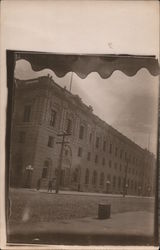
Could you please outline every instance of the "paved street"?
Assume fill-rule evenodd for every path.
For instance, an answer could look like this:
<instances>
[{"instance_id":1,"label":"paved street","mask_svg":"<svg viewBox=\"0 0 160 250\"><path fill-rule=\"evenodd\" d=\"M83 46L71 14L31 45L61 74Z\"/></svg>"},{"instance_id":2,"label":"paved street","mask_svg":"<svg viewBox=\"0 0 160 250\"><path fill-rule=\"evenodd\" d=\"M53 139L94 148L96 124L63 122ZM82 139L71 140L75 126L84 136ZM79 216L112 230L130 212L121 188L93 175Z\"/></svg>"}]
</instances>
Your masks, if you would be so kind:
<instances>
[{"instance_id":1,"label":"paved street","mask_svg":"<svg viewBox=\"0 0 160 250\"><path fill-rule=\"evenodd\" d=\"M76 219L64 220L59 220L54 222L44 223L46 222L29 223L25 225L24 223L18 223L13 227L11 226L10 232L14 231L18 232L22 232L28 231L33 232L36 230L39 232L45 232L45 230L59 233L69 232L72 233L101 233L106 233L117 234L121 232L123 234L128 234L145 235L149 236L153 234L153 220L149 219L153 214L143 211L139 211L137 212L130 212L113 214L109 219L99 219L96 217L88 217ZM23 224L26 226L22 229L19 226Z\"/></svg>"},{"instance_id":2,"label":"paved street","mask_svg":"<svg viewBox=\"0 0 160 250\"><path fill-rule=\"evenodd\" d=\"M117 195L96 194L66 191L61 191L58 195L54 193L49 194L44 190L39 191L23 189L13 189L10 194L11 202L11 213L7 228L8 234L8 240L12 242L17 242L20 238L22 243L26 241L36 243L44 243L48 241L52 244L60 244L60 241L65 240L71 244L78 236L77 240L84 242L89 245L88 234L91 240L104 236L101 241L106 244L105 239L108 245L112 241L122 243L128 241L136 244L151 244L153 240L154 200L152 198L134 197L124 197ZM98 219L98 206L100 203L111 204L111 215L109 219L102 220ZM72 234L76 235L74 238Z\"/></svg>"},{"instance_id":3,"label":"paved street","mask_svg":"<svg viewBox=\"0 0 160 250\"><path fill-rule=\"evenodd\" d=\"M57 244L67 240L71 244L78 240L82 243L87 244L93 244L92 241L94 242L94 236L97 240L101 236L102 243L109 244L109 243L114 244L122 243L137 245L135 244L149 245L153 243L153 218L153 214L143 211L139 211L137 212L130 212L113 214L110 219L101 220L94 218L89 217L78 219L65 220L61 220L53 222L46 223L42 222L31 224L33 223L22 224L24 223L18 223L14 225L10 225L10 229L8 230L9 236L9 241L16 242L16 239L20 240L20 242L30 241L32 243L44 243L48 241L52 244Z\"/></svg>"}]
</instances>

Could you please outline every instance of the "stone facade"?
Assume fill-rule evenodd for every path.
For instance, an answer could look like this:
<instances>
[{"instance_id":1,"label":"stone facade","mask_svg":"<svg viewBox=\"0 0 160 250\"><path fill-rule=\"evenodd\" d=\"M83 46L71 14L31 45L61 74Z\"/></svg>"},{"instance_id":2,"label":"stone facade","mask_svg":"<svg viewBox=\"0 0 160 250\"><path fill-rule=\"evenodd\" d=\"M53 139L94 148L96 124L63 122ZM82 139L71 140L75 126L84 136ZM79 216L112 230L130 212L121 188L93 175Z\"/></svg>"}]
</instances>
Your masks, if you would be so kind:
<instances>
[{"instance_id":1,"label":"stone facade","mask_svg":"<svg viewBox=\"0 0 160 250\"><path fill-rule=\"evenodd\" d=\"M66 131L72 134L64 139L67 141L64 148L60 183L62 189L68 189L92 192L125 193L132 195L142 195L146 196L154 194L154 186L155 159L153 154L139 146L95 115L91 106L85 105L79 96L71 94L68 90L59 86L49 77L40 77L40 78L24 81L15 79L14 108L13 106L11 151L10 182L12 186L36 188L39 179L41 188L47 188L49 180L53 178L56 180L61 144L56 142L61 142L62 138L58 134Z\"/></svg>"}]
</instances>

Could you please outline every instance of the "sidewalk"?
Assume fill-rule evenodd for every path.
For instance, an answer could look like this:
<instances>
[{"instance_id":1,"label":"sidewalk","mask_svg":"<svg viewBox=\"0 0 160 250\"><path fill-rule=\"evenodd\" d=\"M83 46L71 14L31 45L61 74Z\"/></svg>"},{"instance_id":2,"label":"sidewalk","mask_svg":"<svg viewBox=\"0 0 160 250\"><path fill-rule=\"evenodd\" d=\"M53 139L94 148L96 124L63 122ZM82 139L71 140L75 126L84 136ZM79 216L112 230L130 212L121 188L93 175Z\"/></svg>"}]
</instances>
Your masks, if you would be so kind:
<instances>
[{"instance_id":1,"label":"sidewalk","mask_svg":"<svg viewBox=\"0 0 160 250\"><path fill-rule=\"evenodd\" d=\"M36 224L25 223L10 225L10 230L8 231L9 237L9 242L15 242L19 241L25 242L29 240L33 243L38 243L45 242L53 244L63 244L63 241L67 242L71 244L77 239L89 245L90 240L94 241L100 239L101 239L100 244L107 240L107 244L111 243L115 245L124 241L134 245L143 243L145 245L149 244L153 244L153 221L149 220L149 218L152 218L151 213L144 211L139 211L137 212L128 212L115 214L111 215L111 219L100 220L96 218L85 218L66 220L61 220L53 222L48 223L44 222L34 223Z\"/></svg>"},{"instance_id":2,"label":"sidewalk","mask_svg":"<svg viewBox=\"0 0 160 250\"><path fill-rule=\"evenodd\" d=\"M58 194L75 195L90 196L98 196L107 197L105 196L110 197L123 197L123 195L121 194L117 194L105 193L89 192L74 191L66 190L60 190ZM154 197L141 196L125 195L125 197L131 197L138 198L142 199L140 198L149 199L147 198L151 199L154 199ZM47 193L49 192L45 189L41 189L37 192ZM38 191L35 189L29 189L27 190L34 191ZM53 190L53 193L55 193L55 190Z\"/></svg>"}]
</instances>

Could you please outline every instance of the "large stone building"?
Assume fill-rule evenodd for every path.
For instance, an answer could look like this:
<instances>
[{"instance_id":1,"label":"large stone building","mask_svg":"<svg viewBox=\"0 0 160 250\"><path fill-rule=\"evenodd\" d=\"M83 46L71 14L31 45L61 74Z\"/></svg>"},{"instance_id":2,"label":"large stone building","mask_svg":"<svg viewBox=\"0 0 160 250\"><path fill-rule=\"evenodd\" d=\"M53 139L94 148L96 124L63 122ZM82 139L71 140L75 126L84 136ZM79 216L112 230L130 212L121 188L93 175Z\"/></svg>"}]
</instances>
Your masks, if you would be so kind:
<instances>
[{"instance_id":1,"label":"large stone building","mask_svg":"<svg viewBox=\"0 0 160 250\"><path fill-rule=\"evenodd\" d=\"M64 133L62 132L72 133L64 139L68 142L64 145L62 165L60 179L60 185L62 189L68 189L86 191L116 193L121 193L125 192L132 195L152 195L154 188L155 159L153 154L139 146L95 115L91 106L85 105L79 96L72 94L67 90L58 85L48 76L30 80L15 80L14 103L13 108L11 149L10 182L11 186L36 188L39 179L41 188L47 188L49 180L57 177L57 169L59 165L61 146L62 137L57 135Z\"/></svg>"}]
</instances>

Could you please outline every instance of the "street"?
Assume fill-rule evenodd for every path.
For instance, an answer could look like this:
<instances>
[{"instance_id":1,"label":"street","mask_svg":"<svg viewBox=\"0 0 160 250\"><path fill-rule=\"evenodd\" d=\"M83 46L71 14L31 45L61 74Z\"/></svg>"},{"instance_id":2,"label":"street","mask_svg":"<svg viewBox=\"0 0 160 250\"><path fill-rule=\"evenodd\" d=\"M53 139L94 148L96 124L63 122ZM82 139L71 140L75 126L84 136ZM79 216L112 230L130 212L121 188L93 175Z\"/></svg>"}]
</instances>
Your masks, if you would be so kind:
<instances>
[{"instance_id":1,"label":"street","mask_svg":"<svg viewBox=\"0 0 160 250\"><path fill-rule=\"evenodd\" d=\"M125 197L113 195L82 193L66 191L62 191L58 194L48 192L44 190L40 191L25 189L12 189L10 193L11 204L11 215L7 225L8 240L15 243L20 238L22 242L28 240L35 243L44 243L48 237L51 237L51 243L57 243L55 239L55 235L59 235L63 236L61 239L66 235L78 234L83 235L111 235L117 237L121 235L118 241L119 242L123 241L126 236L131 237L130 242L133 238L136 245L136 239L142 240L143 243L151 244L153 240L154 212L154 202L153 198L135 197ZM109 219L103 220L98 220L98 206L100 203L109 204L111 205L111 215ZM71 236L70 244L73 238ZM109 239L113 238L114 241L114 237L109 237Z\"/></svg>"}]
</instances>

